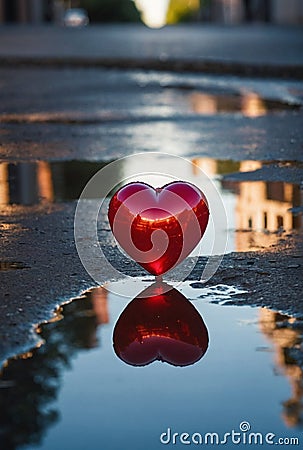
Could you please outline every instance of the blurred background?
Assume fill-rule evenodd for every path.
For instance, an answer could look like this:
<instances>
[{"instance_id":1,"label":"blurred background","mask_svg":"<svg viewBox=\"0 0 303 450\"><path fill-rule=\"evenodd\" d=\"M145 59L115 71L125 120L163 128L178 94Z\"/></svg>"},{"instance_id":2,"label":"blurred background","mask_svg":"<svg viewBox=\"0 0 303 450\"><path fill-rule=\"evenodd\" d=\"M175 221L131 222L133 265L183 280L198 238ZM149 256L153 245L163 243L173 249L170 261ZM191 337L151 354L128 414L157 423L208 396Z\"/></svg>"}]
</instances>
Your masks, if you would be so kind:
<instances>
[{"instance_id":1,"label":"blurred background","mask_svg":"<svg viewBox=\"0 0 303 450\"><path fill-rule=\"evenodd\" d=\"M264 22L283 25L295 25L303 23L303 0L297 0L171 0L46 0L0 0L0 23L41 23L45 22L69 25L85 25L89 22L84 18L82 20L66 21L66 14L71 14L70 9L78 9L74 13L74 18L87 16L90 23L103 22L142 22L151 27L160 27L166 24L174 24L182 22L212 22L226 24L240 24L244 22Z\"/></svg>"}]
</instances>

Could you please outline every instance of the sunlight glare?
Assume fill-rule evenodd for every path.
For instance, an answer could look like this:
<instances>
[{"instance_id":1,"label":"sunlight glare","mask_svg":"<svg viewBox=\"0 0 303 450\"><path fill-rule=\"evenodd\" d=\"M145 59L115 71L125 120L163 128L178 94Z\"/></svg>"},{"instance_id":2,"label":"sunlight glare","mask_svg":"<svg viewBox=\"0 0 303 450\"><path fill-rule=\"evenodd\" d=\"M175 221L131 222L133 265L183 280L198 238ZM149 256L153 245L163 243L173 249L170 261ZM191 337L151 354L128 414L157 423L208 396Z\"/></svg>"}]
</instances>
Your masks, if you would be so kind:
<instances>
[{"instance_id":1,"label":"sunlight glare","mask_svg":"<svg viewBox=\"0 0 303 450\"><path fill-rule=\"evenodd\" d=\"M142 13L142 19L147 26L153 28L160 28L166 24L166 18L169 0L134 0L138 8Z\"/></svg>"}]
</instances>

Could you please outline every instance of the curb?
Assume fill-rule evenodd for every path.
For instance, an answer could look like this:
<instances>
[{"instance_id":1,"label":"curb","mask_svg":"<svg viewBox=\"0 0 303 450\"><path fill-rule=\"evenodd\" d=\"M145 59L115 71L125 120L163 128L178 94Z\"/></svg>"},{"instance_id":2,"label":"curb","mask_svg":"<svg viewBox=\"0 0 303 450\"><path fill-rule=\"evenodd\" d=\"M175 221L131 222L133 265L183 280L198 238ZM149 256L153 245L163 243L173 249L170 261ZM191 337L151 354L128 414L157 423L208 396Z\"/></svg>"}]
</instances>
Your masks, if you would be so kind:
<instances>
[{"instance_id":1,"label":"curb","mask_svg":"<svg viewBox=\"0 0 303 450\"><path fill-rule=\"evenodd\" d=\"M181 59L153 59L131 58L96 58L74 57L46 57L0 56L0 63L1 67L22 67L26 66L44 68L64 68L68 67L87 68L100 68L132 70L136 69L162 71L187 72L228 75L237 75L247 77L276 78L283 78L303 80L303 66L299 65L291 65L287 66L259 64L255 63L241 63L229 61L199 60Z\"/></svg>"}]
</instances>

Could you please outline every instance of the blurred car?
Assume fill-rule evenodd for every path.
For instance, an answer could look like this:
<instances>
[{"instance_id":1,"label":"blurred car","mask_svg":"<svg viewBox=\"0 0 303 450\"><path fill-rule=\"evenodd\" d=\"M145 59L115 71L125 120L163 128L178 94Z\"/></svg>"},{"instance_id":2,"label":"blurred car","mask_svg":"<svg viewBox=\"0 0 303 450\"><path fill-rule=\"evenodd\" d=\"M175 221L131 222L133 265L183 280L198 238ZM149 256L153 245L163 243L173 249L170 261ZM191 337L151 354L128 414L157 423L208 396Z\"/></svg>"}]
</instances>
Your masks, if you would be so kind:
<instances>
[{"instance_id":1,"label":"blurred car","mask_svg":"<svg viewBox=\"0 0 303 450\"><path fill-rule=\"evenodd\" d=\"M63 19L63 23L65 26L74 27L79 27L88 25L89 21L89 19L87 13L84 9L78 8L72 8L65 11Z\"/></svg>"}]
</instances>

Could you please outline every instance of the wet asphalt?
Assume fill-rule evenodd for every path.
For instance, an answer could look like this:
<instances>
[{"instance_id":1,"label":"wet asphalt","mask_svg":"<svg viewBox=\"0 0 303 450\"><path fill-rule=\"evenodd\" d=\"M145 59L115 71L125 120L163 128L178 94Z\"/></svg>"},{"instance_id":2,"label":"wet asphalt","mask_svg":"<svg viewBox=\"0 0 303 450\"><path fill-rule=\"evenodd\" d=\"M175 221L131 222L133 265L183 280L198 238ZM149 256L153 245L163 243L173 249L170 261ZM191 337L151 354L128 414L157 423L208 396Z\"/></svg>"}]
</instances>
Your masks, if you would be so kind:
<instances>
[{"instance_id":1,"label":"wet asphalt","mask_svg":"<svg viewBox=\"0 0 303 450\"><path fill-rule=\"evenodd\" d=\"M302 139L303 119L303 83L292 78L243 78L228 74L180 73L173 71L120 70L97 67L40 67L14 66L12 61L0 70L0 164L69 161L83 161L106 162L130 154L149 151L164 152L193 159L205 157L233 161L258 160L270 163L255 173L225 175L227 181L254 179L258 180L302 183L303 143ZM50 319L56 306L78 295L95 284L81 264L74 244L74 216L76 200L56 202L43 202L35 205L0 204L1 267L0 336L0 361L25 350L37 342L34 325ZM270 247L253 252L239 252L226 255L218 271L208 284L229 284L244 288L248 293L233 299L233 303L264 306L303 317L302 296L302 236L300 231L280 231L279 242ZM141 276L145 273L136 264L127 264L122 255L117 253L108 225L100 228L100 239L114 257L118 265L125 267L128 274ZM289 37L293 52L281 51L275 60L268 59L266 63L287 65L301 64L299 53L301 33L294 29ZM104 32L90 28L91 37L78 48L70 42L59 50L59 56L84 54L90 41L93 57L101 55L95 40ZM266 114L252 115L227 100L237 98L241 105L249 93L262 100L268 110ZM0 30L0 56L5 57L5 43L12 45L13 36L21 42L33 42L33 31L20 29L14 36L11 31ZM63 31L57 33L43 28L40 42L31 54L38 58L41 53L49 54ZM208 34L211 45L198 47L206 58L212 55L224 59L219 50L220 40L214 30ZM163 31L163 52L180 58L176 35ZM258 54L252 50L249 62L243 56L248 40L237 54L243 64L265 62L265 52ZM222 107L214 111L201 111L201 101L206 95L209 100L221 98ZM157 39L153 45L153 34L148 34L145 43L151 55L158 58ZM128 41L130 58L135 56L141 30ZM194 282L199 281L204 260L200 258L190 278ZM123 48L118 46L112 37L105 56L111 55L110 48L117 49L114 56L119 58ZM106 32L120 41L126 28L111 28ZM10 51L9 56L22 56L27 52L18 44L15 51ZM274 43L279 33L272 29L268 41ZM230 48L240 32L240 28L230 38ZM110 275L103 272L103 282L109 281ZM195 40L193 56L197 55L198 44ZM191 30L187 35L186 45L190 44ZM279 40L287 35L280 30ZM75 42L82 36L75 33Z\"/></svg>"},{"instance_id":2,"label":"wet asphalt","mask_svg":"<svg viewBox=\"0 0 303 450\"><path fill-rule=\"evenodd\" d=\"M60 65L58 66L77 65L91 67L99 66L127 68L137 68L181 71L180 70L216 73L224 73L254 76L303 77L303 59L302 55L303 41L302 26L292 27L257 24L237 26L208 25L204 23L198 24L171 26L160 29L149 29L143 25L127 24L95 26L74 29L54 26L15 26L0 27L0 63L7 64Z\"/></svg>"}]
</instances>

